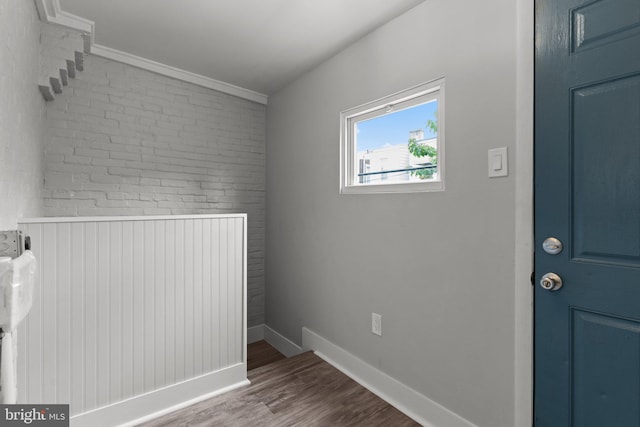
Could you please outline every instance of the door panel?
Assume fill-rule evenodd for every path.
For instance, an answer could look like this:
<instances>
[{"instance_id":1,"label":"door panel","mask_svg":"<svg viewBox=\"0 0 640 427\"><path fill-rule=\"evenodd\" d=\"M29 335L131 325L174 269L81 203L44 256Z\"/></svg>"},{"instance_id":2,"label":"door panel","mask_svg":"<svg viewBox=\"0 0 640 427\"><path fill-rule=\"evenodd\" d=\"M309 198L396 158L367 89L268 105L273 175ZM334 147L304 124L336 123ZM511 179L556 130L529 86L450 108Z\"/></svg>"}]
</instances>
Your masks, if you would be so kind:
<instances>
[{"instance_id":1,"label":"door panel","mask_svg":"<svg viewBox=\"0 0 640 427\"><path fill-rule=\"evenodd\" d=\"M640 412L637 397L640 393L640 370L637 363L640 358L640 322L618 318L603 314L573 309L572 314L573 325L572 362L572 391L574 403L573 412L574 425L579 426L596 425L600 426L623 425L634 425L622 423L625 419L640 420ZM596 347L600 351L592 351Z\"/></svg>"},{"instance_id":2,"label":"door panel","mask_svg":"<svg viewBox=\"0 0 640 427\"><path fill-rule=\"evenodd\" d=\"M640 4L635 0L599 0L577 8L572 11L572 45L574 51L597 46L616 41L621 38L632 36L640 29Z\"/></svg>"},{"instance_id":3,"label":"door panel","mask_svg":"<svg viewBox=\"0 0 640 427\"><path fill-rule=\"evenodd\" d=\"M600 83L572 91L572 152L573 205L572 214L573 258L608 263L640 265L640 143L640 75Z\"/></svg>"},{"instance_id":4,"label":"door panel","mask_svg":"<svg viewBox=\"0 0 640 427\"><path fill-rule=\"evenodd\" d=\"M534 409L536 426L614 427L640 426L640 0L536 0L535 169L535 380ZM536 283L547 272L557 273L563 280L563 287L553 292L544 289ZM564 249L557 255L544 253L541 243L549 236L563 241Z\"/></svg>"}]
</instances>

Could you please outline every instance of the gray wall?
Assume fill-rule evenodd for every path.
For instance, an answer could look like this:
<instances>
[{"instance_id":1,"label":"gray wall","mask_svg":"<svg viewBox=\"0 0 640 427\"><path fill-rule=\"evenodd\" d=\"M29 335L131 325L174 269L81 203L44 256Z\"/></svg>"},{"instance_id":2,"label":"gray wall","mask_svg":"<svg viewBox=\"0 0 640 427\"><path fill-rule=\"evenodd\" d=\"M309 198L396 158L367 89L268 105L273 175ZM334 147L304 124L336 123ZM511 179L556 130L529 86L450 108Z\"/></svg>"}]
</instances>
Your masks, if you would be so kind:
<instances>
[{"instance_id":1,"label":"gray wall","mask_svg":"<svg viewBox=\"0 0 640 427\"><path fill-rule=\"evenodd\" d=\"M514 426L514 286L515 198L514 161L516 124L516 4L510 0L492 0L485 2L429 0L360 40L270 98L267 116L267 324L299 344L303 325L479 426L510 427ZM339 195L339 115L340 111L441 76L446 77L446 191L434 193L372 195ZM508 178L487 178L487 149L505 146L510 149L511 173ZM370 334L371 311L383 315L383 338Z\"/></svg>"},{"instance_id":2,"label":"gray wall","mask_svg":"<svg viewBox=\"0 0 640 427\"><path fill-rule=\"evenodd\" d=\"M2 98L0 107L0 230L17 228L17 218L41 215L42 155L44 102L38 88L38 76L40 68L40 50L39 45L40 25L34 1L0 0L0 93Z\"/></svg>"},{"instance_id":3,"label":"gray wall","mask_svg":"<svg viewBox=\"0 0 640 427\"><path fill-rule=\"evenodd\" d=\"M46 216L140 215L248 212L248 325L264 323L265 106L95 56L85 58L84 69L54 101L47 103L46 116L45 175L44 203Z\"/></svg>"}]
</instances>

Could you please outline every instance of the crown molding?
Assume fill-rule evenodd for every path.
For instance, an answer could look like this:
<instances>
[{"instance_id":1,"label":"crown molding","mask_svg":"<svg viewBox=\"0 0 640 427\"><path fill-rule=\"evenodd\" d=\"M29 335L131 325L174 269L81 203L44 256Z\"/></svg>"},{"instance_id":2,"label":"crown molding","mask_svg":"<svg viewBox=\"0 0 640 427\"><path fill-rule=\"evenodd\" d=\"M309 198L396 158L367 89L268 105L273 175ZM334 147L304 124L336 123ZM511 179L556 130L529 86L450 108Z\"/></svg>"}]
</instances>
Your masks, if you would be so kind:
<instances>
[{"instance_id":1,"label":"crown molding","mask_svg":"<svg viewBox=\"0 0 640 427\"><path fill-rule=\"evenodd\" d=\"M160 74L197 85L266 105L268 97L264 94L230 84L161 63L104 46L97 44L93 44L91 50L92 54Z\"/></svg>"},{"instance_id":2,"label":"crown molding","mask_svg":"<svg viewBox=\"0 0 640 427\"><path fill-rule=\"evenodd\" d=\"M90 48L94 41L95 27L95 22L66 12L61 9L59 0L35 0L35 2L41 21L66 27L77 31L83 34L85 39L85 53L89 53Z\"/></svg>"},{"instance_id":3,"label":"crown molding","mask_svg":"<svg viewBox=\"0 0 640 427\"><path fill-rule=\"evenodd\" d=\"M40 17L41 21L62 26L76 30L84 34L85 45L84 47L85 53L89 53L160 74L197 85L258 103L266 105L268 100L267 95L184 70L101 45L96 44L94 39L95 29L95 23L90 20L62 11L59 0L34 0Z\"/></svg>"}]
</instances>

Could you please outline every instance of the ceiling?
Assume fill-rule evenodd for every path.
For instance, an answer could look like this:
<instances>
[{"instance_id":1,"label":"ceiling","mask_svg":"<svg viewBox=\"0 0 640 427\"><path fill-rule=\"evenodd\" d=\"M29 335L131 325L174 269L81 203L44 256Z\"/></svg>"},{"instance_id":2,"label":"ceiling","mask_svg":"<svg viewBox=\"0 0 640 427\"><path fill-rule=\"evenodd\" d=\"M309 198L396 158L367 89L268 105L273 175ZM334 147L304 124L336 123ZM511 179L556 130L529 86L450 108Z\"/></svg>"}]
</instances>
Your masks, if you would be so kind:
<instances>
[{"instance_id":1,"label":"ceiling","mask_svg":"<svg viewBox=\"0 0 640 427\"><path fill-rule=\"evenodd\" d=\"M419 4L425 0L108 0L60 0L61 10L95 22L95 43L104 46L257 92L270 95L369 32Z\"/></svg>"}]
</instances>

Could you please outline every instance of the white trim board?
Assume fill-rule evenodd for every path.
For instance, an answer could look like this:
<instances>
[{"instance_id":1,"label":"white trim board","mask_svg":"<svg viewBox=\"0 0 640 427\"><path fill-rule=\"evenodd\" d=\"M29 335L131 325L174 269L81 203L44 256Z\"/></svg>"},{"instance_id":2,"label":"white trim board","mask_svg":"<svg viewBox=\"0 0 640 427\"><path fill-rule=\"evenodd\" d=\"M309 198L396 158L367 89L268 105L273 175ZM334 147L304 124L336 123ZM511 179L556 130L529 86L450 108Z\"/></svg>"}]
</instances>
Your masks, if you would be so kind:
<instances>
[{"instance_id":1,"label":"white trim board","mask_svg":"<svg viewBox=\"0 0 640 427\"><path fill-rule=\"evenodd\" d=\"M530 282L530 275L533 270L533 171L534 51L534 0L517 0L516 61L516 107L515 186L515 273L514 280L515 290L514 307L515 311L514 328L514 417L513 424L518 426L533 425L533 288Z\"/></svg>"},{"instance_id":2,"label":"white trim board","mask_svg":"<svg viewBox=\"0 0 640 427\"><path fill-rule=\"evenodd\" d=\"M275 330L264 324L254 326L247 329L247 342L248 344L264 340L281 353L287 357L291 357L302 353L303 349L299 346Z\"/></svg>"},{"instance_id":3,"label":"white trim board","mask_svg":"<svg viewBox=\"0 0 640 427\"><path fill-rule=\"evenodd\" d=\"M204 214L182 215L159 215L137 216L105 216L83 217L52 217L24 218L19 220L19 224L41 223L94 222L106 222L129 221L145 221L168 220L208 219L243 218L246 223L247 213L234 213L232 214Z\"/></svg>"},{"instance_id":4,"label":"white trim board","mask_svg":"<svg viewBox=\"0 0 640 427\"><path fill-rule=\"evenodd\" d=\"M264 324L264 340L266 341L280 352L287 357L291 357L303 353L303 348L299 346L268 326Z\"/></svg>"},{"instance_id":5,"label":"white trim board","mask_svg":"<svg viewBox=\"0 0 640 427\"><path fill-rule=\"evenodd\" d=\"M250 384L246 377L246 364L242 363L170 386L157 390L71 417L70 422L71 427L91 426L96 427L127 426L133 426L232 390Z\"/></svg>"},{"instance_id":6,"label":"white trim board","mask_svg":"<svg viewBox=\"0 0 640 427\"><path fill-rule=\"evenodd\" d=\"M48 23L60 25L80 32L88 36L88 47L85 40L85 51L92 54L170 77L258 103L266 105L268 100L268 96L258 92L184 70L104 46L95 43L94 39L95 29L95 22L69 13L61 9L59 0L34 0L41 20Z\"/></svg>"},{"instance_id":7,"label":"white trim board","mask_svg":"<svg viewBox=\"0 0 640 427\"><path fill-rule=\"evenodd\" d=\"M41 20L48 23L60 25L86 34L90 36L92 41L95 30L95 23L92 21L66 12L62 10L59 0L35 0L36 6Z\"/></svg>"},{"instance_id":8,"label":"white trim board","mask_svg":"<svg viewBox=\"0 0 640 427\"><path fill-rule=\"evenodd\" d=\"M264 329L265 325L263 324L247 328L247 344L251 344L259 341L264 340Z\"/></svg>"},{"instance_id":9,"label":"white trim board","mask_svg":"<svg viewBox=\"0 0 640 427\"><path fill-rule=\"evenodd\" d=\"M426 427L477 427L472 423L446 408L405 385L307 328L303 327L302 332L303 350L314 350L317 355L378 396L417 422Z\"/></svg>"}]
</instances>

